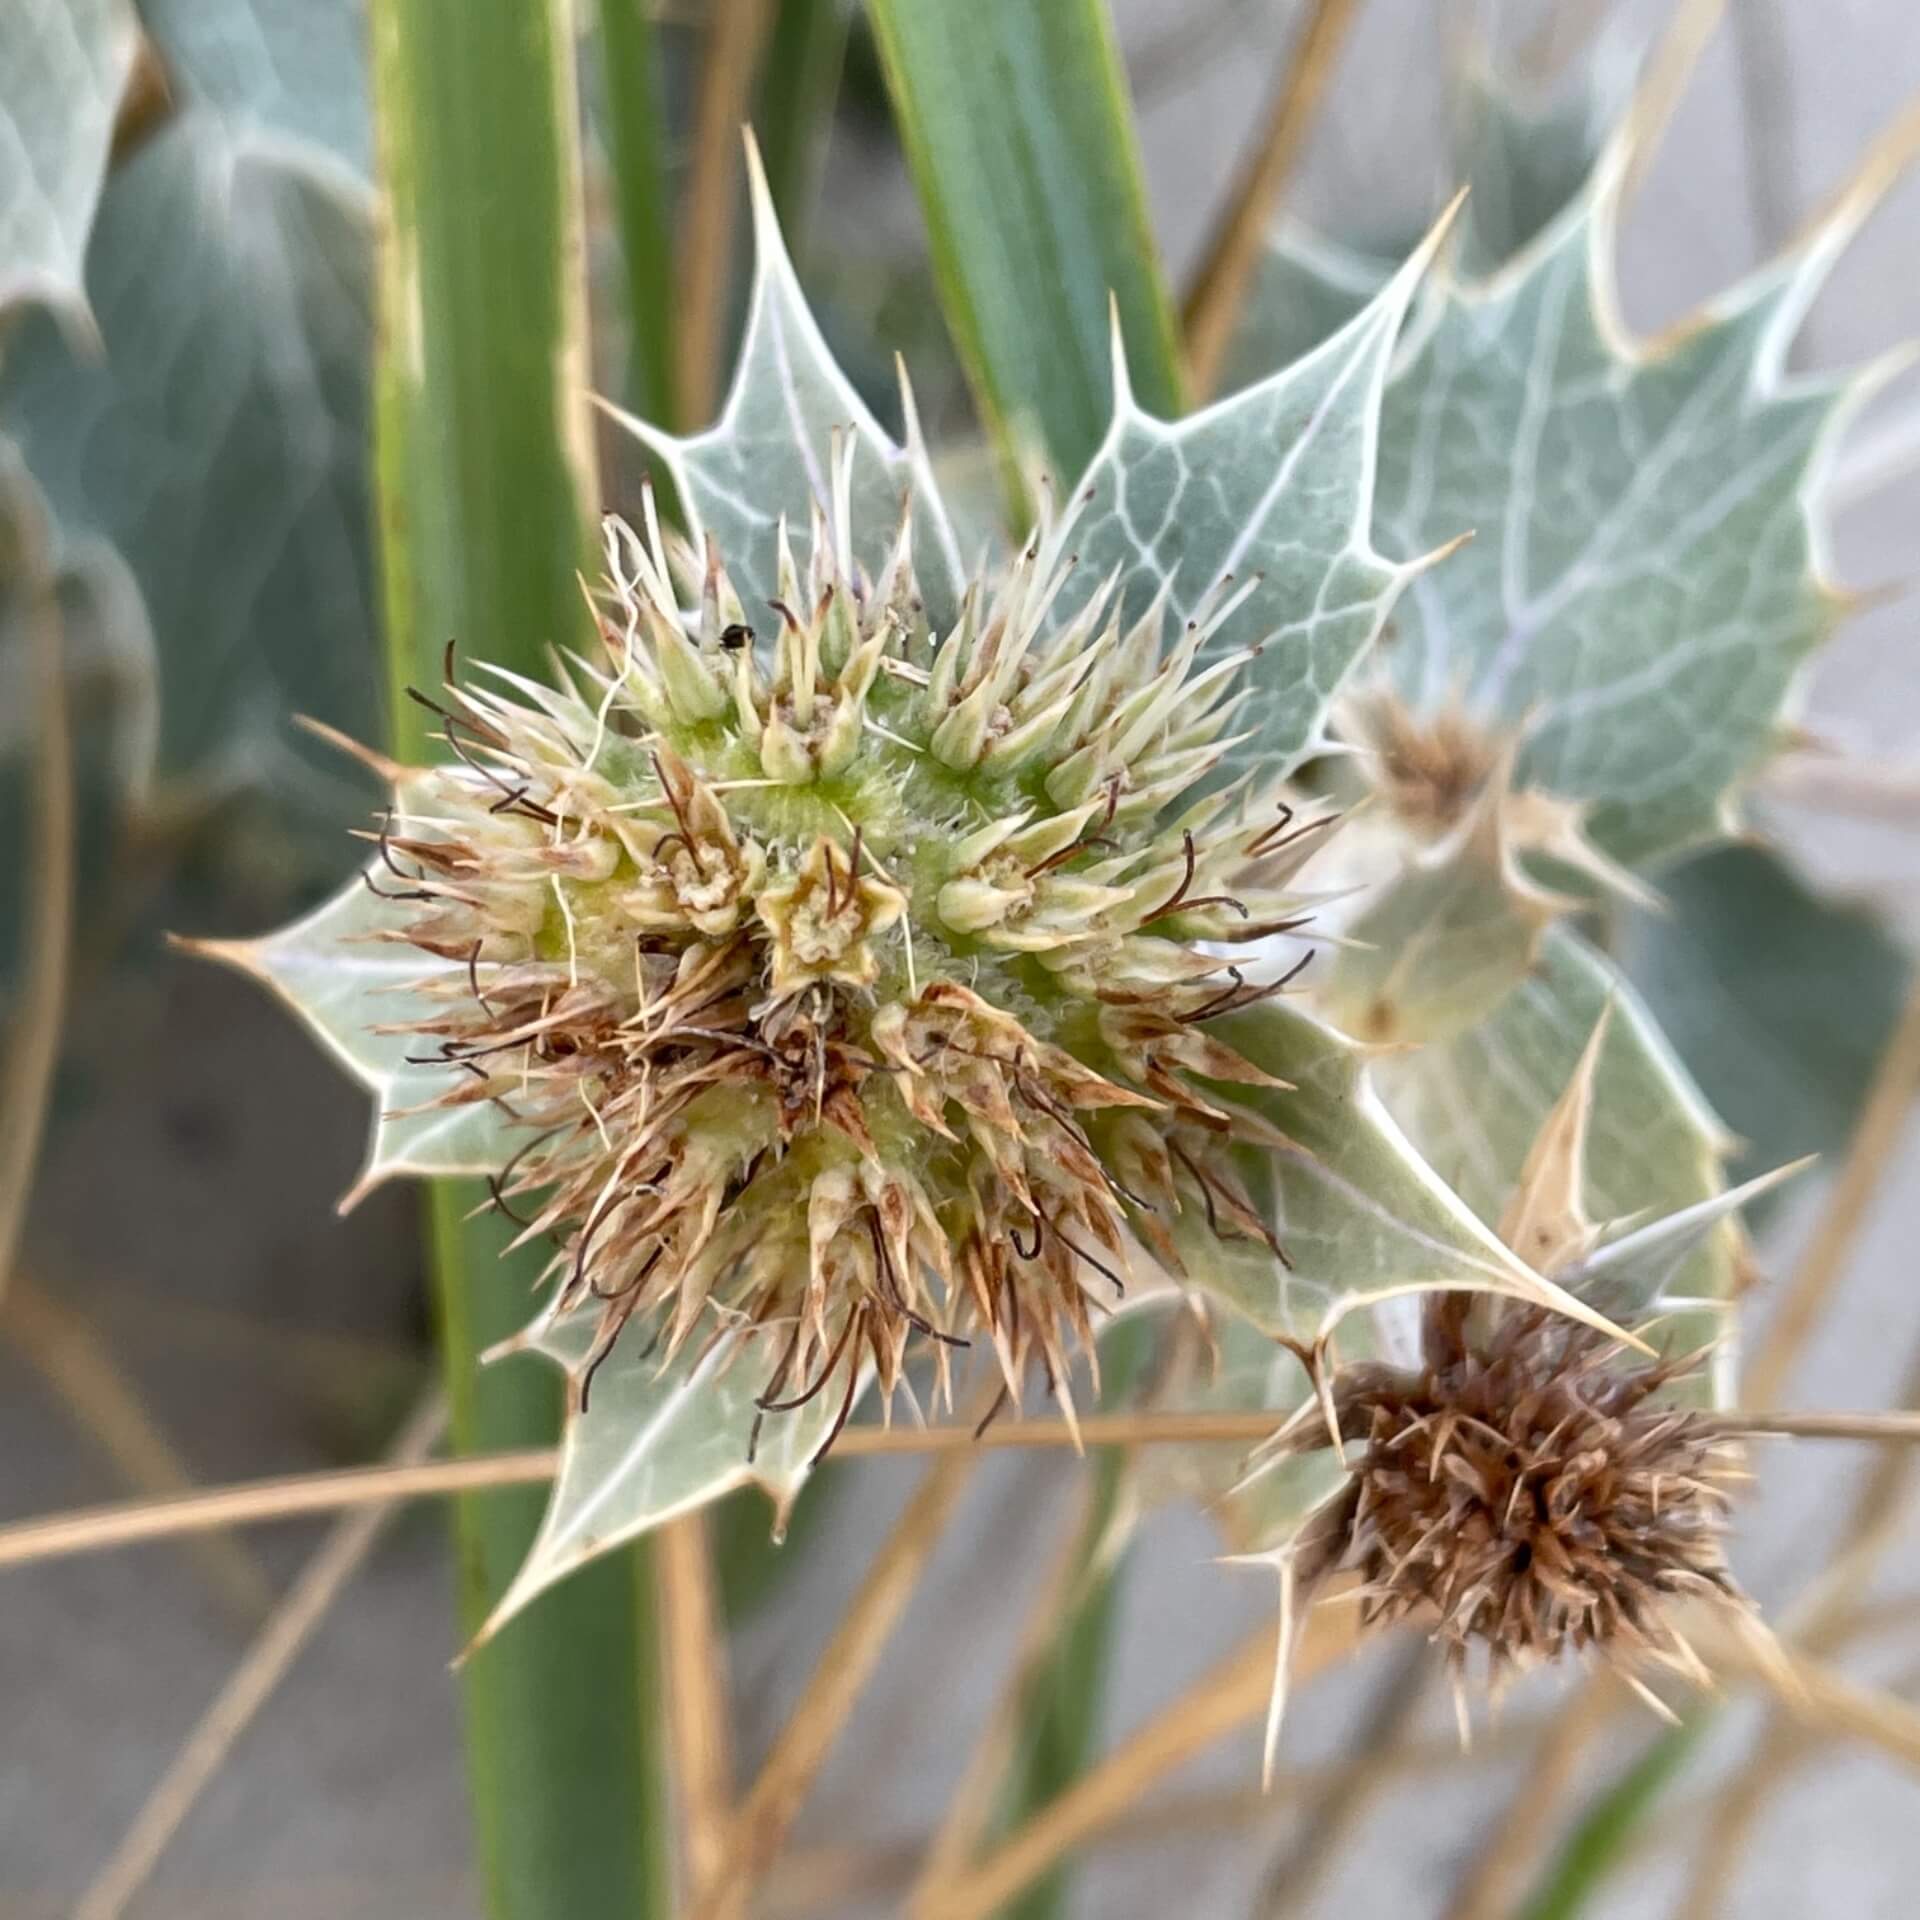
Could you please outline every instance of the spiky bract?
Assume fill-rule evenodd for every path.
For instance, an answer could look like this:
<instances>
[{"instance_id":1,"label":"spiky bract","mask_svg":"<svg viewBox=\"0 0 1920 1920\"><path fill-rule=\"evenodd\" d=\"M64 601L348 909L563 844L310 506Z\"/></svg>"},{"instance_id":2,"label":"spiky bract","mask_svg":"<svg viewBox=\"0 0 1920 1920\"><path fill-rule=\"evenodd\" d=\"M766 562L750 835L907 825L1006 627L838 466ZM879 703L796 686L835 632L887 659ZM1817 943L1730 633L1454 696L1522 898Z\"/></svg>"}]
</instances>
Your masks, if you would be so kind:
<instances>
[{"instance_id":1,"label":"spiky bract","mask_svg":"<svg viewBox=\"0 0 1920 1920\"><path fill-rule=\"evenodd\" d=\"M1265 1080L1204 1034L1204 1023L1263 994L1202 943L1245 943L1296 923L1282 887L1322 836L1274 791L1196 790L1232 744L1238 659L1196 666L1202 645L1238 601L1230 583L1173 634L1163 603L1125 619L1108 581L1066 619L1054 614L1073 567L1070 514L1048 519L1007 568L971 586L950 629L931 625L913 576L910 514L876 576L852 563L847 447L837 447L831 507L816 512L803 565L780 526L777 598L742 607L721 554L663 539L649 496L642 533L610 522L608 587L595 604L605 657L573 661L556 689L497 672L435 700L458 763L406 778L377 885L407 905L393 936L462 966L437 978L435 1015L404 1028L450 1068L443 1104L496 1101L524 1130L495 1198L556 1247L559 1308L600 1301L600 1334L580 1382L636 1312L656 1316L666 1345L747 1328L766 1336L766 1408L784 1408L829 1387L847 1400L868 1362L891 1390L916 1332L947 1350L985 1329L1013 1393L1031 1354L1063 1390L1070 1350L1121 1292L1144 1210L1202 1206L1222 1230L1206 1163L1241 1123L1190 1086L1188 1075ZM1135 1115L1187 1142L1148 1196L1127 1186L1112 1129Z\"/></svg>"}]
</instances>

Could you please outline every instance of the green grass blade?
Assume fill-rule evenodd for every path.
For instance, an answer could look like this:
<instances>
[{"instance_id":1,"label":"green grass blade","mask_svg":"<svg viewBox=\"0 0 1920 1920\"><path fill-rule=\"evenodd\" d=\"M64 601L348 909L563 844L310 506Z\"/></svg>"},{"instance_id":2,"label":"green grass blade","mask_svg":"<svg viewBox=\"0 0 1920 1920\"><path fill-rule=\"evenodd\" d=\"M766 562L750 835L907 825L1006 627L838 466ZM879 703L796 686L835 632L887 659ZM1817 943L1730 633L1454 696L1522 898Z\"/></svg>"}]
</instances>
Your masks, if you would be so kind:
<instances>
[{"instance_id":1,"label":"green grass blade","mask_svg":"<svg viewBox=\"0 0 1920 1920\"><path fill-rule=\"evenodd\" d=\"M807 231L814 204L827 135L838 92L851 16L850 0L780 0L764 66L756 125L768 182L790 253L804 267Z\"/></svg>"},{"instance_id":2,"label":"green grass blade","mask_svg":"<svg viewBox=\"0 0 1920 1920\"><path fill-rule=\"evenodd\" d=\"M1180 411L1181 384L1172 311L1148 220L1130 103L1103 0L868 0L897 122L923 205L945 314L1012 488L1020 453L1038 448L1069 479L1079 474L1106 432L1113 391L1109 358L1109 291L1117 303L1135 392L1145 409L1168 417Z\"/></svg>"},{"instance_id":3,"label":"green grass blade","mask_svg":"<svg viewBox=\"0 0 1920 1920\"><path fill-rule=\"evenodd\" d=\"M583 388L584 351L571 30L563 0L376 0L372 16L379 141L388 217L382 265L376 444L394 747L405 756L426 754L432 721L402 690L438 684L442 647L539 675L547 646L578 633L583 619L574 572L587 559L592 480ZM497 1920L580 1914L665 1914L668 1864L650 1624L635 1556L613 1557L541 1600L462 1669L471 1787L489 1913ZM554 1376L523 1361L481 1371L478 1354L525 1319L537 1256L500 1261L501 1223L466 1219L477 1195L465 1182L434 1191L431 1235L455 1445L477 1452L552 1440L560 1407ZM540 1500L510 1493L463 1501L458 1516L460 1608L469 1630L488 1613L533 1534Z\"/></svg>"},{"instance_id":4,"label":"green grass blade","mask_svg":"<svg viewBox=\"0 0 1920 1920\"><path fill-rule=\"evenodd\" d=\"M597 0L616 211L628 297L628 316L631 333L629 405L648 419L670 419L674 354L674 281L670 201L663 157L667 147L664 99L653 26L646 0Z\"/></svg>"},{"instance_id":5,"label":"green grass blade","mask_svg":"<svg viewBox=\"0 0 1920 1920\"><path fill-rule=\"evenodd\" d=\"M504 1628L462 1668L463 1711L476 1842L491 1920L534 1920L579 1914L663 1917L672 1911L670 1830L653 1624L653 1587L644 1550L603 1557L549 1592ZM463 1218L487 1193L477 1183L444 1181L432 1188L429 1243L436 1283L453 1436L460 1452L551 1444L560 1422L558 1375L538 1361L524 1358L482 1370L476 1356L525 1323L530 1286L543 1263L538 1248L500 1259L507 1233L493 1217ZM543 1488L494 1493L461 1501L456 1519L460 1616L465 1631L476 1629L509 1583L534 1536L546 1497Z\"/></svg>"},{"instance_id":6,"label":"green grass blade","mask_svg":"<svg viewBox=\"0 0 1920 1920\"><path fill-rule=\"evenodd\" d=\"M1621 1863L1661 1795L1690 1758L1710 1724L1712 1715L1702 1711L1657 1736L1628 1768L1595 1799L1548 1866L1542 1880L1519 1913L1518 1920L1577 1920L1597 1891Z\"/></svg>"}]
</instances>

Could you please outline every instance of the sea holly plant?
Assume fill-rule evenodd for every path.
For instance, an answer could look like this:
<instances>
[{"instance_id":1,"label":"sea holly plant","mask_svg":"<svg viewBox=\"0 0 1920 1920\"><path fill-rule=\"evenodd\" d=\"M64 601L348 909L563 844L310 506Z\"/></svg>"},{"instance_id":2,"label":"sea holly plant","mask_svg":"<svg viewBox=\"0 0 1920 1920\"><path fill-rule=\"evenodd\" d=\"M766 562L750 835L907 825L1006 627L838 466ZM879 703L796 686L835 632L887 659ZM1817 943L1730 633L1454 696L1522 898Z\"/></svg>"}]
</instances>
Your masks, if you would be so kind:
<instances>
[{"instance_id":1,"label":"sea holly plant","mask_svg":"<svg viewBox=\"0 0 1920 1920\"><path fill-rule=\"evenodd\" d=\"M1116 334L1113 423L1084 475L1034 478L1035 524L974 560L943 505L903 379L904 446L887 435L833 363L802 297L756 173L757 273L734 383L715 425L687 439L616 413L668 474L686 522L607 520L603 572L542 680L448 651L439 684L414 687L450 757L410 768L362 752L391 788L360 883L283 934L214 950L281 990L378 1098L362 1191L393 1173L477 1173L523 1241L550 1248L545 1298L500 1365L531 1349L568 1375L567 1439L546 1523L487 1632L583 1561L748 1481L785 1509L869 1393L920 1412L978 1369L1012 1405L1040 1386L1074 1419L1106 1319L1170 1290L1203 1300L1289 1357L1290 1390L1264 1371L1289 1496L1258 1508L1288 1596L1357 1566L1378 1618L1416 1612L1503 1667L1583 1647L1695 1670L1667 1604L1693 1594L1739 1603L1721 1547L1723 1316L1742 1260L1736 1210L1771 1180L1726 1189L1726 1138L1642 1009L1563 921L1597 897L1652 897L1638 870L1713 831L1782 728L1795 672L1831 619L1811 490L1856 384L1785 384L1784 344L1859 203L1659 352L1630 347L1612 317L1605 266L1631 149L1623 135L1576 198L1491 274L1440 267L1446 222L1321 346L1195 416L1160 422L1133 401ZM1478 1050L1527 1076L1503 1112L1450 1082Z\"/></svg>"},{"instance_id":2,"label":"sea holly plant","mask_svg":"<svg viewBox=\"0 0 1920 1920\"><path fill-rule=\"evenodd\" d=\"M750 1478L785 1505L872 1383L887 1409L980 1363L1013 1402L1042 1382L1072 1418L1075 1368L1107 1316L1168 1284L1210 1292L1279 1338L1316 1346L1362 1300L1436 1288L1502 1293L1605 1330L1608 1322L1505 1248L1420 1160L1367 1087L1355 1047L1280 999L1292 976L1254 978L1247 956L1311 928L1296 878L1337 826L1286 781L1412 566L1381 562L1367 540L1378 411L1389 347L1424 257L1318 354L1178 427L1147 420L1125 398L1091 471L1014 543L965 578L923 454L888 442L831 363L758 191L759 270L739 369L718 427L685 442L647 430L690 514L685 536L667 530L649 494L636 527L608 521L604 574L548 684L448 656L443 685L412 690L436 714L450 760L407 770L370 756L393 792L362 879L310 918L266 940L214 949L282 991L377 1098L373 1144L358 1192L390 1173L483 1172L495 1206L552 1249L549 1296L523 1339L571 1376L566 1454L546 1526L500 1617L583 1559Z\"/></svg>"}]
</instances>

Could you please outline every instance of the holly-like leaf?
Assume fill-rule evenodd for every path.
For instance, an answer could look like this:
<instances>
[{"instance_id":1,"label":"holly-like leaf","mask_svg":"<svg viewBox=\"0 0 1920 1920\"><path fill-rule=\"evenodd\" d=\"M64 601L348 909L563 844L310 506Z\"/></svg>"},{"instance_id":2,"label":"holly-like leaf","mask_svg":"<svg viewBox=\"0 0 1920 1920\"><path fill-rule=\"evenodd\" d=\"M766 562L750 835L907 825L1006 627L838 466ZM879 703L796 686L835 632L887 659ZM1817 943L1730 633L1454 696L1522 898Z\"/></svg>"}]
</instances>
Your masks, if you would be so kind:
<instances>
[{"instance_id":1,"label":"holly-like leaf","mask_svg":"<svg viewBox=\"0 0 1920 1920\"><path fill-rule=\"evenodd\" d=\"M762 1415L754 1402L767 1386L763 1345L726 1338L689 1342L664 1363L641 1325L628 1328L593 1376L587 1407L568 1419L558 1474L539 1534L480 1637L483 1641L551 1584L598 1555L744 1485L758 1485L774 1502L776 1538L840 1409L840 1393L821 1393L794 1410ZM517 1344L543 1355L577 1376L592 1347L601 1309L591 1301L586 1307L538 1321Z\"/></svg>"},{"instance_id":2,"label":"holly-like leaf","mask_svg":"<svg viewBox=\"0 0 1920 1920\"><path fill-rule=\"evenodd\" d=\"M1444 230L1445 221L1366 307L1323 347L1251 388L1176 422L1155 420L1134 404L1117 340L1115 415L1107 436L1076 491L1085 504L1073 538L1079 558L1075 581L1061 597L1060 618L1069 616L1116 570L1124 607L1140 614L1165 590L1172 613L1182 620L1227 578L1258 584L1207 643L1212 658L1255 647L1259 655L1247 669L1244 760L1278 772L1296 763L1319 744L1329 706L1354 664L1376 636L1414 565L1393 565L1374 551L1370 535L1376 437L1389 356L1403 316Z\"/></svg>"},{"instance_id":3,"label":"holly-like leaf","mask_svg":"<svg viewBox=\"0 0 1920 1920\"><path fill-rule=\"evenodd\" d=\"M1416 581L1381 668L1416 715L1461 697L1469 714L1495 731L1524 732L1517 782L1590 807L1585 830L1605 853L1628 864L1654 860L1722 829L1736 788L1776 743L1800 667L1831 626L1839 600L1823 581L1815 502L1824 462L1860 384L1853 379L1786 380L1782 358L1802 314L1863 208L1855 194L1806 241L1655 344L1631 342L1618 323L1612 287L1614 219L1631 155L1624 139L1612 149L1583 196L1492 281L1446 285L1434 294L1385 398L1376 524L1383 546L1411 556L1472 528L1472 545Z\"/></svg>"},{"instance_id":4,"label":"holly-like leaf","mask_svg":"<svg viewBox=\"0 0 1920 1920\"><path fill-rule=\"evenodd\" d=\"M258 979L286 1002L348 1073L375 1096L370 1140L363 1167L341 1204L343 1212L390 1177L492 1173L501 1168L524 1138L497 1106L484 1102L445 1108L429 1104L460 1082L459 1070L436 1062L409 1063L422 1046L418 1036L380 1032L381 1026L427 1016L433 1005L420 988L463 971L391 936L405 923L374 888L398 885L378 864L310 914L273 934L256 940L185 942L189 949Z\"/></svg>"},{"instance_id":5,"label":"holly-like leaf","mask_svg":"<svg viewBox=\"0 0 1920 1920\"><path fill-rule=\"evenodd\" d=\"M1271 1001L1212 1022L1210 1033L1287 1089L1213 1085L1219 1103L1247 1106L1285 1138L1285 1143L1231 1148L1238 1175L1284 1247L1284 1261L1259 1241L1203 1232L1197 1206L1184 1207L1175 1231L1191 1285L1225 1302L1266 1331L1310 1341L1328 1324L1375 1300L1432 1289L1468 1287L1543 1302L1590 1321L1595 1315L1519 1261L1440 1179L1377 1097L1359 1048L1304 1012Z\"/></svg>"},{"instance_id":6,"label":"holly-like leaf","mask_svg":"<svg viewBox=\"0 0 1920 1920\"><path fill-rule=\"evenodd\" d=\"M372 135L365 48L367 29L365 0L140 0L145 27L159 49L176 94L220 113L235 139L258 147L283 138L291 156L318 167L331 157L364 181L372 176Z\"/></svg>"},{"instance_id":7,"label":"holly-like leaf","mask_svg":"<svg viewBox=\"0 0 1920 1920\"><path fill-rule=\"evenodd\" d=\"M1845 1144L1909 988L1913 963L1870 911L1821 898L1780 855L1747 845L1716 850L1661 876L1666 912L1631 916L1622 931L1619 959L1719 1114L1742 1143L1732 1167L1744 1177L1808 1154L1832 1154Z\"/></svg>"},{"instance_id":8,"label":"holly-like leaf","mask_svg":"<svg viewBox=\"0 0 1920 1920\"><path fill-rule=\"evenodd\" d=\"M196 109L174 121L117 173L103 204L89 260L89 287L104 346L103 356L76 356L45 315L30 318L0 366L0 414L54 508L63 546L104 539L123 555L146 602L161 663L163 705L157 753L160 775L210 794L251 786L337 825L361 795L338 761L289 732L289 714L304 710L365 738L375 728L374 605L365 456L370 305L368 206L266 150L235 144L221 121Z\"/></svg>"},{"instance_id":9,"label":"holly-like leaf","mask_svg":"<svg viewBox=\"0 0 1920 1920\"><path fill-rule=\"evenodd\" d=\"M936 620L955 614L967 569L927 461L909 391L902 385L908 438L903 448L892 441L834 361L806 302L780 232L756 149L749 147L756 268L740 355L721 415L706 431L684 439L610 405L606 410L660 459L672 478L696 535L713 538L740 593L749 620L772 630L779 523L783 516L798 540L806 534L815 505L830 505L830 458L835 433L851 433L856 449L851 468L850 511L839 523L855 529L855 559L877 571L895 535L903 505L911 496L916 572Z\"/></svg>"},{"instance_id":10,"label":"holly-like leaf","mask_svg":"<svg viewBox=\"0 0 1920 1920\"><path fill-rule=\"evenodd\" d=\"M1596 1025L1610 1002L1614 1010L1597 1065L1584 1156L1587 1213L1601 1224L1659 1219L1713 1199L1722 1189L1720 1166L1730 1140L1644 1006L1613 964L1569 931L1549 933L1534 970L1486 1020L1451 1040L1379 1059L1375 1068L1383 1098L1422 1153L1484 1222L1499 1222L1541 1126L1565 1090ZM1720 1298L1730 1291L1739 1244L1730 1227L1720 1227L1690 1257L1676 1287L1685 1295Z\"/></svg>"},{"instance_id":11,"label":"holly-like leaf","mask_svg":"<svg viewBox=\"0 0 1920 1920\"><path fill-rule=\"evenodd\" d=\"M1717 1227L1802 1172L1811 1162L1792 1162L1680 1211L1616 1233L1576 1265L1561 1272L1560 1277L1569 1288L1631 1319L1637 1319L1656 1303L1675 1299L1691 1302L1684 1280L1697 1249L1702 1248Z\"/></svg>"},{"instance_id":12,"label":"holly-like leaf","mask_svg":"<svg viewBox=\"0 0 1920 1920\"><path fill-rule=\"evenodd\" d=\"M140 32L128 0L11 0L0 16L0 309L29 300L84 314L83 270L89 233L106 173L114 123L135 60Z\"/></svg>"}]
</instances>

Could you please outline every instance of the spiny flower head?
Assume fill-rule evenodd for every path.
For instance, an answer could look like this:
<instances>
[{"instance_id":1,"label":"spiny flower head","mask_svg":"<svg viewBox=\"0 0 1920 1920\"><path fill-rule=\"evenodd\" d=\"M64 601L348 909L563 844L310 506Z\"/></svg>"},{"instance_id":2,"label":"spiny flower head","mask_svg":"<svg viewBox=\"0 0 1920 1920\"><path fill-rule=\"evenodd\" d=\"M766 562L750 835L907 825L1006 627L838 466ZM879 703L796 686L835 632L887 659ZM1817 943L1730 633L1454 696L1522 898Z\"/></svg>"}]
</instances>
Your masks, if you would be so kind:
<instances>
[{"instance_id":1,"label":"spiny flower head","mask_svg":"<svg viewBox=\"0 0 1920 1920\"><path fill-rule=\"evenodd\" d=\"M1478 1645L1496 1673L1593 1649L1629 1670L1652 1660L1697 1678L1701 1670L1672 1621L1674 1603L1692 1597L1743 1605L1725 1559L1724 1518L1739 1456L1723 1425L1661 1395L1692 1362L1625 1363L1617 1343L1566 1317L1511 1302L1480 1308L1456 1295L1429 1303L1420 1365L1355 1364L1330 1384L1328 1413L1347 1450L1348 1480L1302 1535L1295 1576L1309 1587L1341 1565L1358 1569L1367 1621L1413 1620L1443 1645L1457 1672ZM1324 1444L1303 1420L1288 1445Z\"/></svg>"},{"instance_id":2,"label":"spiny flower head","mask_svg":"<svg viewBox=\"0 0 1920 1920\"><path fill-rule=\"evenodd\" d=\"M1139 1228L1170 1258L1166 1215L1201 1207L1219 1232L1268 1231L1247 1207L1222 1211L1225 1147L1251 1123L1208 1100L1192 1079L1266 1080L1205 1033L1207 1022L1264 996L1220 953L1299 924L1285 887L1329 823L1297 821L1279 789L1204 784L1232 745L1240 656L1200 666L1200 650L1245 594L1227 583L1177 631L1162 601L1129 618L1109 579L1057 615L1074 577L1072 514L1050 514L1009 565L972 583L950 625L933 624L914 580L910 512L877 573L852 562L847 443L801 559L785 522L777 528L778 591L765 606L743 606L721 553L664 538L648 495L641 531L610 521L597 658L574 658L553 688L495 670L431 698L455 761L405 779L374 884L406 909L389 936L459 965L428 982L432 1013L401 1028L450 1075L438 1105L495 1102L519 1125L519 1148L492 1186L498 1206L556 1245L557 1309L598 1302L600 1330L577 1389L638 1312L672 1351L691 1337L762 1336L768 1412L832 1388L845 1408L869 1366L890 1390L917 1335L941 1358L983 1331L1015 1396L1031 1356L1063 1392L1069 1354L1122 1291Z\"/></svg>"}]
</instances>

